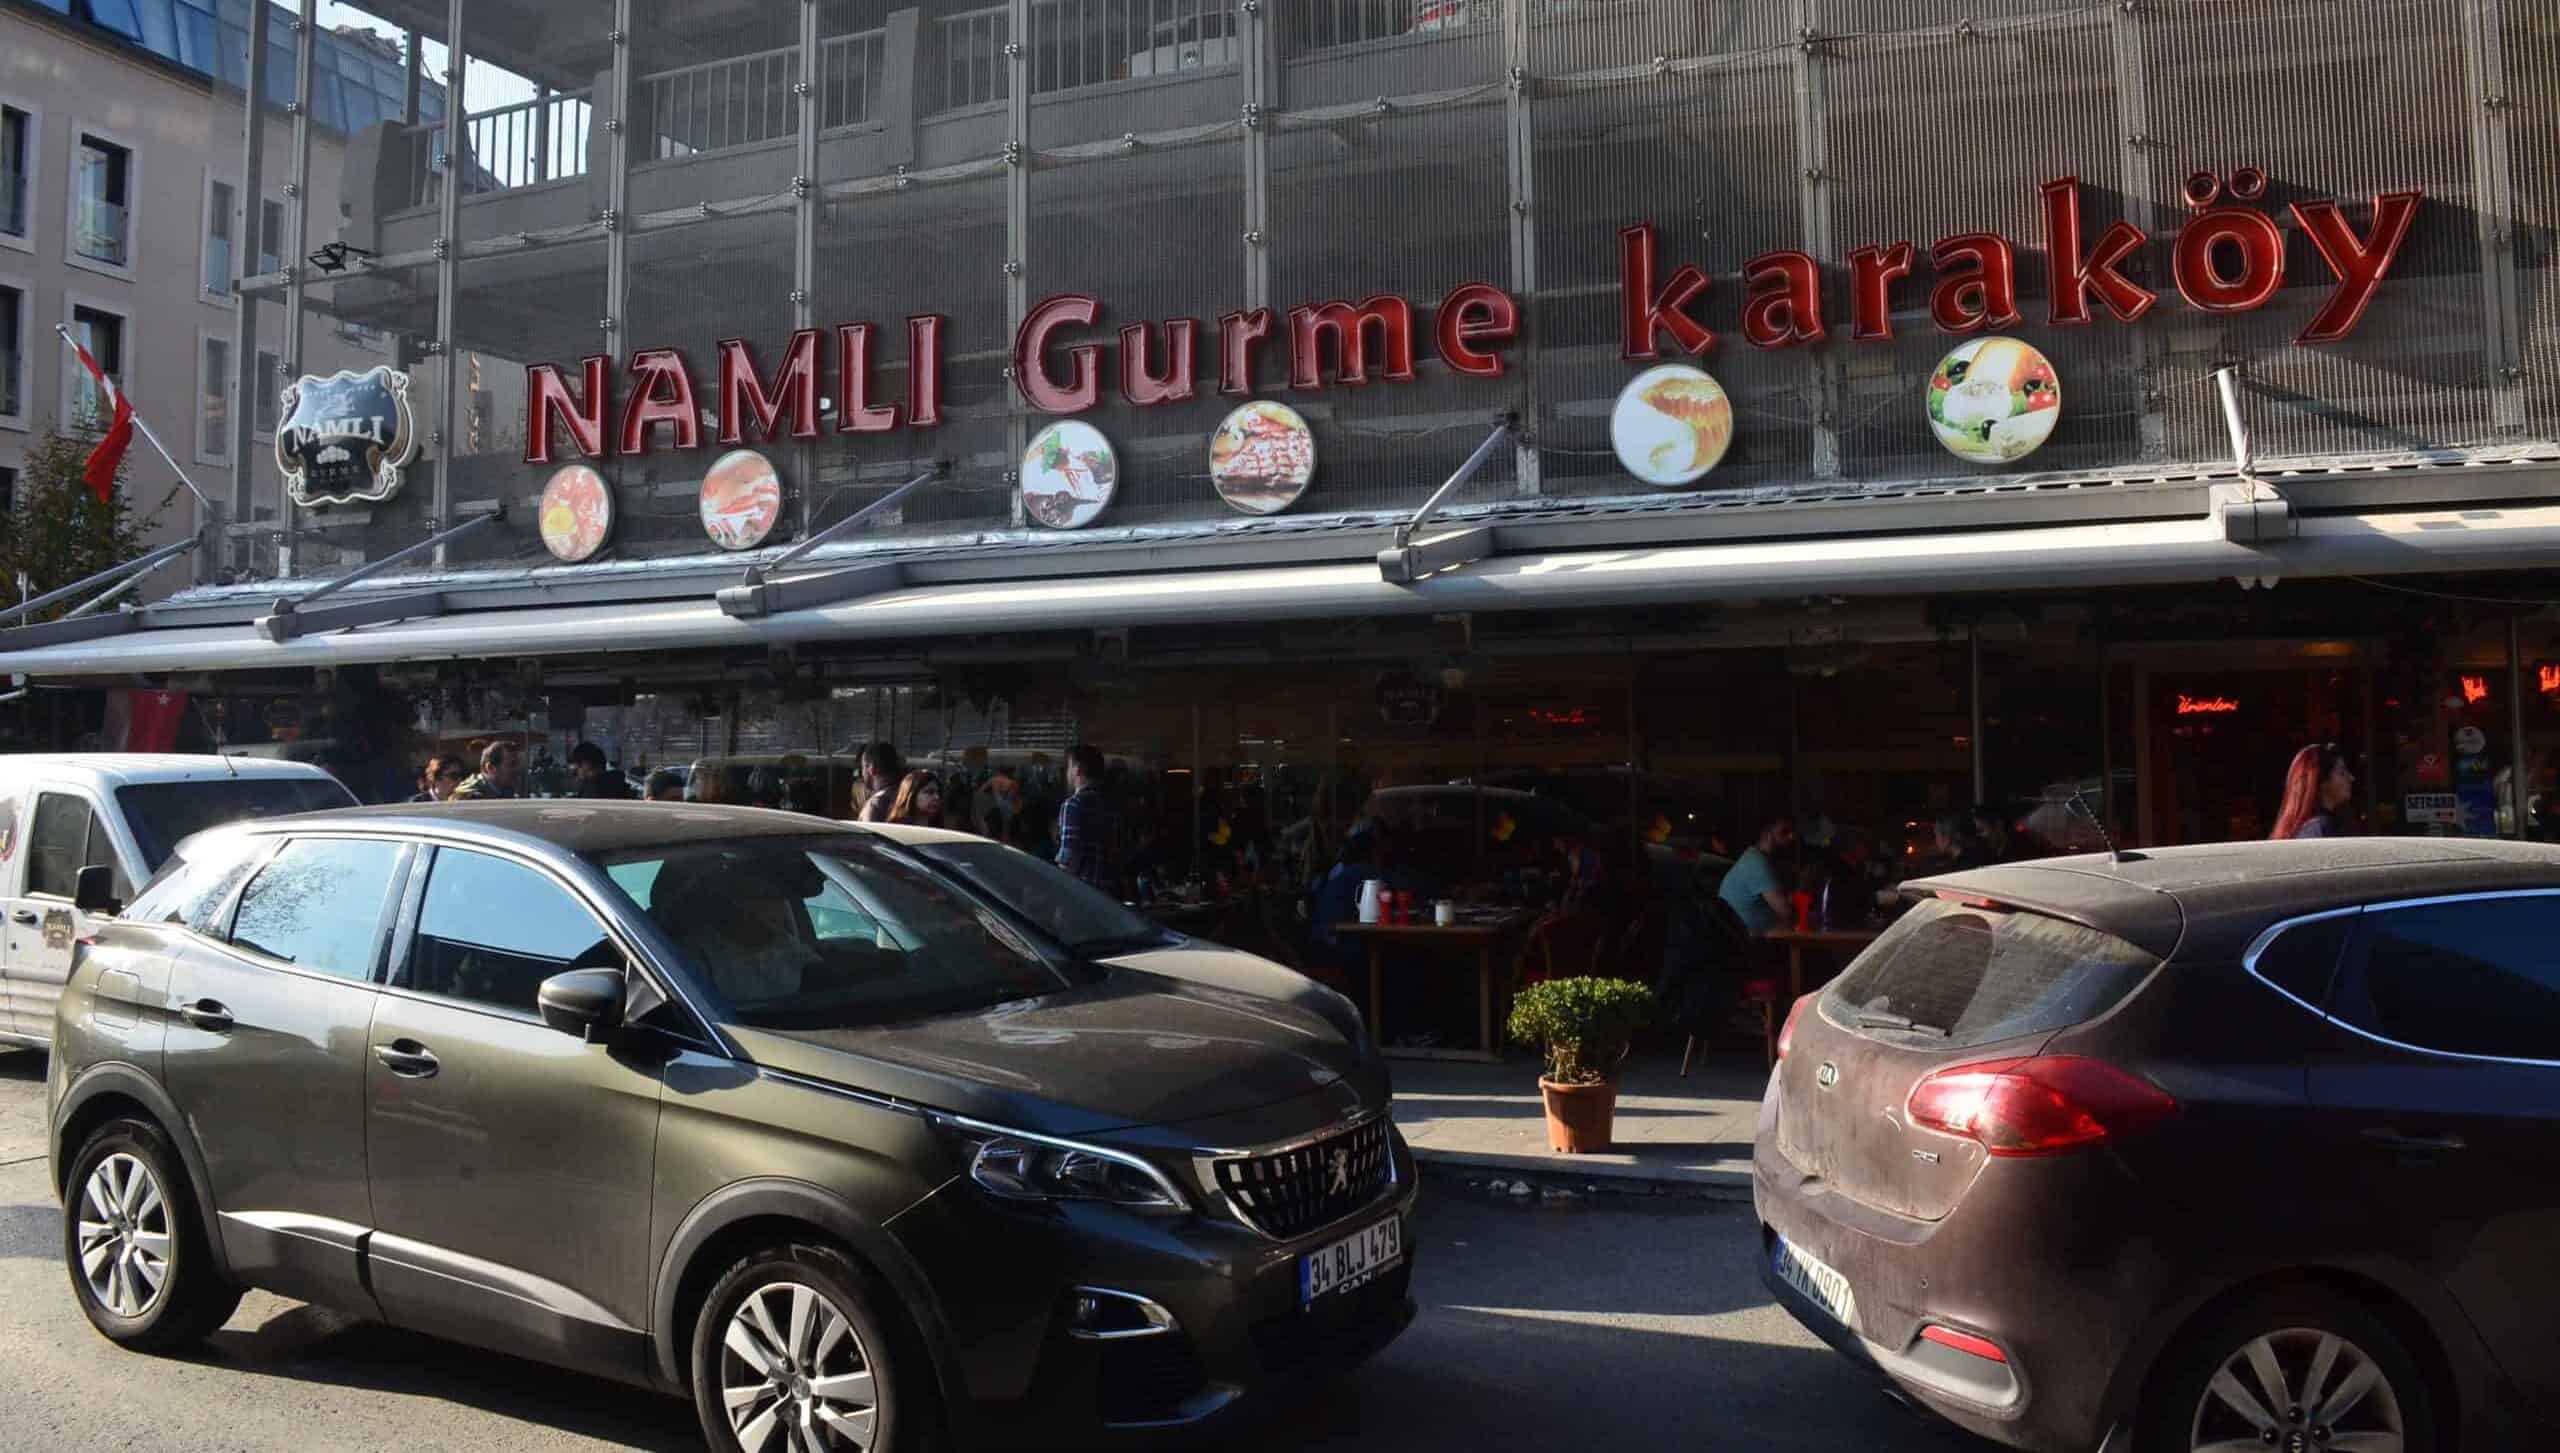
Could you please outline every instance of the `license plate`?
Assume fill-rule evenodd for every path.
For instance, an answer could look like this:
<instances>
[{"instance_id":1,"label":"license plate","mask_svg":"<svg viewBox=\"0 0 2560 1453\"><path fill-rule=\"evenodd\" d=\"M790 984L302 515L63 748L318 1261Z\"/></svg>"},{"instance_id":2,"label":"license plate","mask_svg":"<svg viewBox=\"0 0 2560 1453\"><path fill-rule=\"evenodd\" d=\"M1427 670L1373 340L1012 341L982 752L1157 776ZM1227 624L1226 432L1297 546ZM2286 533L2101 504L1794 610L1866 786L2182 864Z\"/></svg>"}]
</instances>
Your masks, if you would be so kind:
<instances>
[{"instance_id":1,"label":"license plate","mask_svg":"<svg viewBox=\"0 0 2560 1453\"><path fill-rule=\"evenodd\" d=\"M1856 1326L1854 1298L1845 1277L1779 1236L1772 1251L1773 1266L1780 1279L1818 1305L1844 1325L1854 1330Z\"/></svg>"},{"instance_id":2,"label":"license plate","mask_svg":"<svg viewBox=\"0 0 2560 1453\"><path fill-rule=\"evenodd\" d=\"M1308 1254L1301 1261L1302 1304L1311 1304L1326 1296L1350 1291L1393 1268L1402 1261L1401 1223L1399 1218L1390 1217Z\"/></svg>"}]
</instances>

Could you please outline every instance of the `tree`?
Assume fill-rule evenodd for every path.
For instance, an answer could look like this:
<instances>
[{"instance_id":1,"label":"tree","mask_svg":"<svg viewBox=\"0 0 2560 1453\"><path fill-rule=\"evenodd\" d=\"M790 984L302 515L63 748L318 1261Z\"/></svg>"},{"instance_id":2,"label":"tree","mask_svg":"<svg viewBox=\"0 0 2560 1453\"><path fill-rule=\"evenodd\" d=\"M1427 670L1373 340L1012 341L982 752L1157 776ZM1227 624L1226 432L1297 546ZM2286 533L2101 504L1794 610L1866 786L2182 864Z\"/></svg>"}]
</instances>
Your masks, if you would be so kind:
<instances>
[{"instance_id":1,"label":"tree","mask_svg":"<svg viewBox=\"0 0 2560 1453\"><path fill-rule=\"evenodd\" d=\"M117 486L107 501L99 501L81 477L96 436L93 432L66 433L51 425L31 443L21 466L15 509L0 512L0 598L13 605L16 576L24 571L36 596L134 559L145 551L144 533L159 516L137 521L123 485L125 471L119 467ZM42 613L41 619L57 618L83 602L73 599Z\"/></svg>"}]
</instances>

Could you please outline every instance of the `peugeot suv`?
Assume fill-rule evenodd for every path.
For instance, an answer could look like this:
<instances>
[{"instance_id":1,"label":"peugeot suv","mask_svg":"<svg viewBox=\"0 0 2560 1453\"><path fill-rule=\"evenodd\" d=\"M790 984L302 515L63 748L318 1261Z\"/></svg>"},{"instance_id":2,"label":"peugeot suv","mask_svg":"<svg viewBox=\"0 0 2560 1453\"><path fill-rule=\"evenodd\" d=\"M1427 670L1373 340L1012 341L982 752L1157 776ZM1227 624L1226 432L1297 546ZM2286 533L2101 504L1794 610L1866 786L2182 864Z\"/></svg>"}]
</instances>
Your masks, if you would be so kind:
<instances>
[{"instance_id":1,"label":"peugeot suv","mask_svg":"<svg viewBox=\"0 0 2560 1453\"><path fill-rule=\"evenodd\" d=\"M1357 1363L1410 1322L1412 1160L1388 1116L1388 1078L1353 1009L1337 996L1266 997L1065 952L923 850L969 840L924 830L856 827L777 812L630 803L491 803L323 812L199 834L126 906L103 871L83 874L84 905L101 915L60 1001L49 1091L52 1158L74 1295L99 1332L135 1349L170 1349L219 1328L248 1286L691 1398L711 1446L725 1450L906 1449L939 1440L1091 1444L1222 1426L1270 1387Z\"/></svg>"},{"instance_id":2,"label":"peugeot suv","mask_svg":"<svg viewBox=\"0 0 2560 1453\"><path fill-rule=\"evenodd\" d=\"M2405 838L2233 844L1986 868L1913 885L1919 901L1829 987L1795 1005L1761 1112L1753 1163L1766 1284L1799 1321L1916 1402L2002 1444L2054 1453L2444 1453L2548 1446L2560 1420L2560 940L2560 851L2543 845Z\"/></svg>"}]
</instances>

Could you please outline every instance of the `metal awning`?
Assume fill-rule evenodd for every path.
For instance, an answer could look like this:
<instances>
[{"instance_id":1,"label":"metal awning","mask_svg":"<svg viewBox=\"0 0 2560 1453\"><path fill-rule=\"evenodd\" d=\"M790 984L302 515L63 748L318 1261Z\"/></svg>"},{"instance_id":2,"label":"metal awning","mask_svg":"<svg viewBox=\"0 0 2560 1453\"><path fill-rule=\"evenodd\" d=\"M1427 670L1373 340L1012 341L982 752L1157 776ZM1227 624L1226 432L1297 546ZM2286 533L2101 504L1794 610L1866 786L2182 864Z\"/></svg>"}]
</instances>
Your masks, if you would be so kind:
<instances>
[{"instance_id":1,"label":"metal awning","mask_svg":"<svg viewBox=\"0 0 2560 1453\"><path fill-rule=\"evenodd\" d=\"M2084 588L2351 575L2541 568L2560 563L2560 505L2478 506L2299 517L2294 537L2265 543L2233 541L2220 517L1918 535L1700 544L1500 555L1401 584L1384 581L1374 560L903 586L872 595L758 617L730 616L712 598L469 610L269 641L249 624L143 629L110 638L0 652L0 671L51 680L173 671L225 671L380 663L765 647L806 642L922 640L940 636L1238 622L1628 607L1805 594L1854 596Z\"/></svg>"}]
</instances>

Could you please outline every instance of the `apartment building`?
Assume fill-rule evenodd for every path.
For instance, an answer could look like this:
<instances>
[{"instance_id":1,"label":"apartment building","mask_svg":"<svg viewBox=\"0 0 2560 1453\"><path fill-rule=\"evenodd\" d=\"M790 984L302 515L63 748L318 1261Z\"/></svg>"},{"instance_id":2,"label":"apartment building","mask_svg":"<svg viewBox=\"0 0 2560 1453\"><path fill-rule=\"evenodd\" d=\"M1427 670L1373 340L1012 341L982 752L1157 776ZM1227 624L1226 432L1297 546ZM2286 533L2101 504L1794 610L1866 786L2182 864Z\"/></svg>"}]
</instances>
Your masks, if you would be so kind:
<instances>
[{"instance_id":1,"label":"apartment building","mask_svg":"<svg viewBox=\"0 0 2560 1453\"><path fill-rule=\"evenodd\" d=\"M14 504L24 455L49 423L87 418L97 407L96 389L53 329L63 323L80 336L200 488L216 500L234 499L233 420L246 408L254 421L246 522L277 519L279 482L269 443L285 375L391 362L390 346L379 333L314 315L294 327L279 307L262 310L244 398L238 284L296 261L293 170L297 53L296 11L276 6L267 32L264 183L253 197L243 184L251 0L0 0L0 498ZM441 113L442 88L411 78L401 44L358 28L316 29L311 79L308 247L338 236L338 177L349 134ZM126 491L153 545L181 538L197 524L193 506L165 461L138 440L129 458ZM271 573L277 542L271 533L236 547L242 567ZM170 570L159 590L183 582L184 570Z\"/></svg>"}]
</instances>

